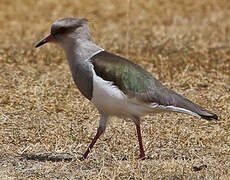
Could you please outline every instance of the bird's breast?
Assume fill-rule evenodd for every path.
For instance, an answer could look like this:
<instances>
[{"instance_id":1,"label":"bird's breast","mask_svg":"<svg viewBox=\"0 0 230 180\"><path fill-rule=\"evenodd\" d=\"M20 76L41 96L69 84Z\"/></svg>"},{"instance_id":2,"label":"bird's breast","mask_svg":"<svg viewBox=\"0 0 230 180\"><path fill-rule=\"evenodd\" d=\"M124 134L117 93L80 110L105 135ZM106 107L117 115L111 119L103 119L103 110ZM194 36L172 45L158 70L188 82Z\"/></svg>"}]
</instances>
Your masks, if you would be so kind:
<instances>
[{"instance_id":1,"label":"bird's breast","mask_svg":"<svg viewBox=\"0 0 230 180\"><path fill-rule=\"evenodd\" d=\"M134 115L139 116L146 114L149 110L147 107L143 106L140 104L133 103L117 86L113 85L113 82L107 81L98 76L97 76L95 72L93 72L93 92L91 101L99 111L101 113L105 113L105 114L113 116L117 116L130 117Z\"/></svg>"}]
</instances>

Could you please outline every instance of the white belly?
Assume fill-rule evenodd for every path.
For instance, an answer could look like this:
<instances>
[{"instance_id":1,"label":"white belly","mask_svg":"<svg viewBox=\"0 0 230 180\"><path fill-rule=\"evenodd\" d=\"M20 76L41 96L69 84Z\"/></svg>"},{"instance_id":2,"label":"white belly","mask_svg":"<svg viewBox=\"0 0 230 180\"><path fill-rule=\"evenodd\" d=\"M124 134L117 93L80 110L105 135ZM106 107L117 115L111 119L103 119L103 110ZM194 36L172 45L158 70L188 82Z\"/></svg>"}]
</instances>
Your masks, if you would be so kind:
<instances>
[{"instance_id":1,"label":"white belly","mask_svg":"<svg viewBox=\"0 0 230 180\"><path fill-rule=\"evenodd\" d=\"M131 117L136 116L140 117L146 114L151 113L159 113L163 111L174 111L189 114L191 115L201 117L195 113L185 109L177 107L171 106L163 106L156 103L151 103L147 104L136 101L136 99L130 99L116 86L111 82L103 80L101 77L97 76L95 72L93 70L93 96L91 100L92 102L99 111L101 113L108 114L106 115L116 116Z\"/></svg>"},{"instance_id":2,"label":"white belly","mask_svg":"<svg viewBox=\"0 0 230 180\"><path fill-rule=\"evenodd\" d=\"M110 115L121 116L130 117L135 115L136 116L141 116L151 111L149 107L134 103L129 99L128 99L126 95L114 85L111 82L103 80L101 77L97 76L94 71L93 80L93 97L91 100L92 102L101 113L104 113Z\"/></svg>"}]
</instances>

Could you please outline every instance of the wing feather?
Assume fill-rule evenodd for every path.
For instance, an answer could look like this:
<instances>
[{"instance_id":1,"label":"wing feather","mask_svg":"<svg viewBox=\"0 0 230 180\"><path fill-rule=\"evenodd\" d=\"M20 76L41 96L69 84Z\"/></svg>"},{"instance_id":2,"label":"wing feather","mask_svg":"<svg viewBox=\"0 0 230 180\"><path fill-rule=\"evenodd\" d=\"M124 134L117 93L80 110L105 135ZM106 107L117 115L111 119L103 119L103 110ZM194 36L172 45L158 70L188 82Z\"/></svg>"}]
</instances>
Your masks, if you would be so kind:
<instances>
[{"instance_id":1,"label":"wing feather","mask_svg":"<svg viewBox=\"0 0 230 180\"><path fill-rule=\"evenodd\" d=\"M129 60L124 58L105 51L102 51L91 58L92 63L94 67L96 74L102 78L107 81L111 81L115 85L125 94L130 98L134 98L141 102L148 103L154 103L165 106L172 106L176 107L183 108L196 113L203 118L209 119L214 118L216 120L217 116L209 111L198 105L192 102L183 96L167 88L163 85L157 80L148 72L138 65Z\"/></svg>"}]
</instances>

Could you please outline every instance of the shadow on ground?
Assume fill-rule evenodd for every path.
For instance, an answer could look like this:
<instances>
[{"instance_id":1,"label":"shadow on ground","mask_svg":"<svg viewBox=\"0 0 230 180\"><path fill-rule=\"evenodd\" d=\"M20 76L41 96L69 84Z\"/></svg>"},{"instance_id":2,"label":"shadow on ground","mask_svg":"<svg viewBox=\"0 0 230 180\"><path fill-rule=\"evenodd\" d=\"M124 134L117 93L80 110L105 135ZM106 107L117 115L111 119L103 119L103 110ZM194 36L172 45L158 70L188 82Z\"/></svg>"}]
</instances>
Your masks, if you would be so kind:
<instances>
[{"instance_id":1,"label":"shadow on ground","mask_svg":"<svg viewBox=\"0 0 230 180\"><path fill-rule=\"evenodd\" d=\"M45 161L58 162L69 162L76 159L74 156L68 153L45 153L41 154L23 154L20 156L18 156L22 158L20 159L31 160L45 162Z\"/></svg>"},{"instance_id":2,"label":"shadow on ground","mask_svg":"<svg viewBox=\"0 0 230 180\"><path fill-rule=\"evenodd\" d=\"M34 163L38 162L45 163L45 162L50 163L64 162L68 163L69 162L73 162L82 157L81 153L72 154L68 153L57 153L51 152L53 153L39 153L41 154L24 153L19 155L11 154L0 156L0 166L5 166L5 167L9 166L18 167L24 169L26 165L30 162L30 163ZM173 157L167 156L160 157L162 158L166 161L171 159L183 161L191 161L197 159L197 157L191 156L176 156L175 153ZM193 171L200 171L203 169L207 168L207 164L199 164L201 165L191 167ZM157 156L152 155L154 156L148 156L142 161L149 161L154 160L152 161L158 160L161 158ZM117 158L121 161L128 161L130 160L127 156L121 158ZM90 159L95 162L95 159Z\"/></svg>"}]
</instances>

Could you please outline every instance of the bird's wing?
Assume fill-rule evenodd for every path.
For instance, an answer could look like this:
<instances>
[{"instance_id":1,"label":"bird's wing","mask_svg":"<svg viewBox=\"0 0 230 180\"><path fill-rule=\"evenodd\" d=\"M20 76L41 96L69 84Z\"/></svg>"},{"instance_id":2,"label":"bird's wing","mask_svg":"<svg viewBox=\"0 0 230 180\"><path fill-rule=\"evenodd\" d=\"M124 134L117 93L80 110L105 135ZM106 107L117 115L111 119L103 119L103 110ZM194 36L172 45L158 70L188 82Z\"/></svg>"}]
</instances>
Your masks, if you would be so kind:
<instances>
[{"instance_id":1,"label":"bird's wing","mask_svg":"<svg viewBox=\"0 0 230 180\"><path fill-rule=\"evenodd\" d=\"M146 71L138 65L124 58L105 51L102 51L91 58L92 63L94 67L96 74L102 78L107 81L111 81L115 85L125 94L129 97L133 97L141 101L152 103L151 102L159 101L156 98L154 101L154 94L157 94L157 92L166 88L162 84L155 79L150 73Z\"/></svg>"},{"instance_id":2,"label":"bird's wing","mask_svg":"<svg viewBox=\"0 0 230 180\"><path fill-rule=\"evenodd\" d=\"M92 63L95 71L98 76L107 81L111 81L116 86L125 94L129 97L145 103L155 103L159 105L166 106L171 106L185 109L194 112L200 116L208 118L213 116L214 114L207 110L192 102L183 96L178 94L175 92L167 88L163 85L157 80L148 72L138 65L129 60L124 58L105 51L102 51L91 58Z\"/></svg>"},{"instance_id":3,"label":"bird's wing","mask_svg":"<svg viewBox=\"0 0 230 180\"><path fill-rule=\"evenodd\" d=\"M147 103L156 103L160 105L168 106L176 104L175 98L181 98L185 100L182 96L167 88L163 85L157 80L148 72L138 65L129 60L124 58L105 51L102 51L91 58L96 74L102 78L107 81L111 81L115 85L125 94L130 98L134 98L140 101Z\"/></svg>"}]
</instances>

